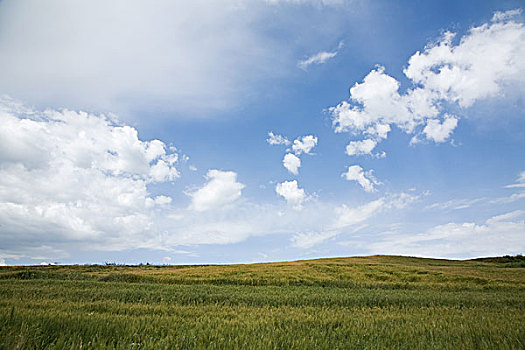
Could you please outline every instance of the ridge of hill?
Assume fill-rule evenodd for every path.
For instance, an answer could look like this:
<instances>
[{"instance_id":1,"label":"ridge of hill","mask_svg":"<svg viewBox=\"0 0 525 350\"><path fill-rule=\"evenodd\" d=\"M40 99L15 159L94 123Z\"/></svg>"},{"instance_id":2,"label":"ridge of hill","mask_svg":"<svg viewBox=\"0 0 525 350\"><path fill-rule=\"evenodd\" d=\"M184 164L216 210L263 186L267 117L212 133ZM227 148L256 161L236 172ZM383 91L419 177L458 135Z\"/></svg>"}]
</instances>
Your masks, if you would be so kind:
<instances>
[{"instance_id":1,"label":"ridge of hill","mask_svg":"<svg viewBox=\"0 0 525 350\"><path fill-rule=\"evenodd\" d=\"M246 264L218 265L59 265L33 266L13 266L0 268L0 279L47 279L70 280L89 280L109 282L130 282L182 284L284 285L351 287L432 288L484 288L525 287L525 260L522 256L512 257L484 258L469 260L453 260L377 255L365 257L343 257L293 261Z\"/></svg>"}]
</instances>

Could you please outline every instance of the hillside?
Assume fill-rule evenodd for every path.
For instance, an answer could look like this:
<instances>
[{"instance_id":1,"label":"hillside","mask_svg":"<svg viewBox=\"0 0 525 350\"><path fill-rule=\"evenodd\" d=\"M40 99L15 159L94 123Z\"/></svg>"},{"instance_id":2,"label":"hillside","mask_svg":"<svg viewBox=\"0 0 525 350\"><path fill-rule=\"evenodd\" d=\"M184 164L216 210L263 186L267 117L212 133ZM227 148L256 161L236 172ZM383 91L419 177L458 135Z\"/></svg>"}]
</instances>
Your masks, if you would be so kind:
<instances>
[{"instance_id":1,"label":"hillside","mask_svg":"<svg viewBox=\"0 0 525 350\"><path fill-rule=\"evenodd\" d=\"M213 348L415 348L520 349L525 346L525 270L522 259L453 261L390 256L339 258L243 265L139 266L107 265L0 267L0 339L0 348Z\"/></svg>"}]
</instances>

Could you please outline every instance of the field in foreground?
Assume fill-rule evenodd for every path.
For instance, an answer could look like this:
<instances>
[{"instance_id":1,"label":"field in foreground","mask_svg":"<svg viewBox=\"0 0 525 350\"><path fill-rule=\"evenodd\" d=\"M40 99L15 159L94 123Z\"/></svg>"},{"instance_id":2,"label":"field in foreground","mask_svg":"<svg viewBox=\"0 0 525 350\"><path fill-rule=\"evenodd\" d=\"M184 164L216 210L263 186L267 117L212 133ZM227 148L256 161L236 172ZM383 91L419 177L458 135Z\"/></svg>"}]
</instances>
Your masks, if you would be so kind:
<instances>
[{"instance_id":1,"label":"field in foreground","mask_svg":"<svg viewBox=\"0 0 525 350\"><path fill-rule=\"evenodd\" d=\"M211 266L129 266L111 265L0 267L0 349L89 348L150 349L206 348L351 349L525 349L525 266L522 260L453 261L384 256L357 258L339 258L267 264Z\"/></svg>"}]
</instances>

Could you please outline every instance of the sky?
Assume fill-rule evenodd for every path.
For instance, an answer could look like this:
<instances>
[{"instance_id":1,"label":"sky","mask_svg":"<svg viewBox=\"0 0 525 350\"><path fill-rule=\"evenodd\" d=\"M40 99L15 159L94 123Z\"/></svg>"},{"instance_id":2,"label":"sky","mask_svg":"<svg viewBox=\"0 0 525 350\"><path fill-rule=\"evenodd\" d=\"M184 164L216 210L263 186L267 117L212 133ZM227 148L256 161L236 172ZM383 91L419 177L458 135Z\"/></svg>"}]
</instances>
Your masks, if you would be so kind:
<instances>
[{"instance_id":1,"label":"sky","mask_svg":"<svg viewBox=\"0 0 525 350\"><path fill-rule=\"evenodd\" d=\"M2 0L0 8L0 265L40 264L139 263L169 264L248 263L329 257L386 254L455 259L525 253L525 7L522 1L422 1L300 0L202 1Z\"/></svg>"}]
</instances>

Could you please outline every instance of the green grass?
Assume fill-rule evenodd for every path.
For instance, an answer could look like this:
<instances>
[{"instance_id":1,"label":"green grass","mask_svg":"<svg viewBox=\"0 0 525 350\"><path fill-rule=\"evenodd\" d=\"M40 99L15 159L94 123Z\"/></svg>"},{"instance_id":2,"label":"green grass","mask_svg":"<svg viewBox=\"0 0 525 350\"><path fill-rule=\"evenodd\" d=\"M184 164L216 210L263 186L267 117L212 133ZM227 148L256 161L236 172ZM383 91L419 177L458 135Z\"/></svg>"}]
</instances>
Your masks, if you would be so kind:
<instances>
[{"instance_id":1,"label":"green grass","mask_svg":"<svg viewBox=\"0 0 525 350\"><path fill-rule=\"evenodd\" d=\"M117 265L6 267L0 268L0 349L85 349L94 348L149 349L207 348L216 349L304 349L525 349L525 267L516 259L455 261L382 256L358 258L340 258L265 264L216 266L125 266Z\"/></svg>"}]
</instances>

